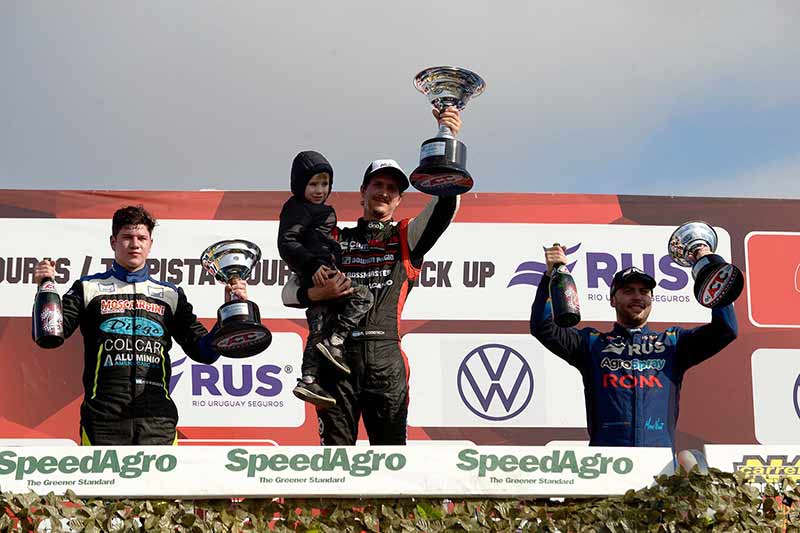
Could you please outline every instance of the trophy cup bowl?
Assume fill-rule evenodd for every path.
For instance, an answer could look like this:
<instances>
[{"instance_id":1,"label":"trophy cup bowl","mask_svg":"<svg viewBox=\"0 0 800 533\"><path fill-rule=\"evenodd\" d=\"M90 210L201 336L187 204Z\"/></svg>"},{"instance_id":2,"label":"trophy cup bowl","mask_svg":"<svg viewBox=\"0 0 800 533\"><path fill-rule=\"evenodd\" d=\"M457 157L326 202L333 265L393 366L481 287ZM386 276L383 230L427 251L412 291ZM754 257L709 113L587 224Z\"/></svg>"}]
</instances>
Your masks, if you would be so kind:
<instances>
[{"instance_id":1,"label":"trophy cup bowl","mask_svg":"<svg viewBox=\"0 0 800 533\"><path fill-rule=\"evenodd\" d=\"M717 308L725 306L733 302L742 293L744 282L742 273L735 265L728 263L720 256L714 253L718 245L718 237L716 232L708 223L701 221L689 221L679 226L671 235L668 244L668 253L677 264L686 267L691 267L694 281L694 291L695 297L700 304L709 308ZM712 252L696 260L695 255L696 250L703 245L707 245Z\"/></svg>"},{"instance_id":2,"label":"trophy cup bowl","mask_svg":"<svg viewBox=\"0 0 800 533\"><path fill-rule=\"evenodd\" d=\"M255 355L265 350L270 344L272 340L271 332L261 324L259 308L254 302L240 300L231 295L231 300L223 304L218 311L218 321L219 327L211 343L212 348L220 355L232 358L243 358ZM236 279L247 279L253 267L261 258L260 248L254 243L240 239L220 241L208 247L201 256L202 267L217 280L226 284Z\"/></svg>"},{"instance_id":3,"label":"trophy cup bowl","mask_svg":"<svg viewBox=\"0 0 800 533\"><path fill-rule=\"evenodd\" d=\"M436 137L427 140L422 144L420 152L420 165L411 173L410 182L415 188L427 194L445 196L461 194L470 190L475 182L466 168L467 147L455 138L452 132L447 126L441 125ZM466 69L448 66L426 68L414 77L414 86L426 96L431 105L440 111L452 106L462 111L470 99L479 96L485 89L485 82L480 76Z\"/></svg>"}]
</instances>

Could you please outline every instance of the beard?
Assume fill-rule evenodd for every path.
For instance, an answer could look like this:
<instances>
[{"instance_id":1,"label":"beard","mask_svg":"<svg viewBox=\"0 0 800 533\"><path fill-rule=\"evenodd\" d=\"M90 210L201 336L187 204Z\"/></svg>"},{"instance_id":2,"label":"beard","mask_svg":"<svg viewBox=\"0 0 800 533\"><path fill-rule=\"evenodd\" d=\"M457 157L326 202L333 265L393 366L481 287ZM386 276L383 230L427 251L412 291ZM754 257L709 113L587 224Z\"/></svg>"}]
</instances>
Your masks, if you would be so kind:
<instances>
[{"instance_id":1,"label":"beard","mask_svg":"<svg viewBox=\"0 0 800 533\"><path fill-rule=\"evenodd\" d=\"M648 307L641 310L638 310L625 307L617 310L618 315L617 320L620 324L629 327L640 327L646 323L652 307Z\"/></svg>"}]
</instances>

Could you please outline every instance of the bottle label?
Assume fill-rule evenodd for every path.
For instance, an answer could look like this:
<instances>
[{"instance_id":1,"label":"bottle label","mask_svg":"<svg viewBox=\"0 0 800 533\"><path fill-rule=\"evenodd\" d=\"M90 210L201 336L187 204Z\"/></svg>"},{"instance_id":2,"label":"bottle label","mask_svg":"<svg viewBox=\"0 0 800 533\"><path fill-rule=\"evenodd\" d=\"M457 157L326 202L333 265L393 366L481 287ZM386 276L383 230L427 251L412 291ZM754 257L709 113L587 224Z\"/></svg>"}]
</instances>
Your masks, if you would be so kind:
<instances>
[{"instance_id":1,"label":"bottle label","mask_svg":"<svg viewBox=\"0 0 800 533\"><path fill-rule=\"evenodd\" d=\"M44 334L60 336L63 331L63 315L57 303L49 303L42 307L40 314L40 320L41 328Z\"/></svg>"},{"instance_id":2,"label":"bottle label","mask_svg":"<svg viewBox=\"0 0 800 533\"><path fill-rule=\"evenodd\" d=\"M580 307L578 295L577 290L572 286L567 286L564 291L564 297L569 307L576 313L580 313Z\"/></svg>"}]
</instances>

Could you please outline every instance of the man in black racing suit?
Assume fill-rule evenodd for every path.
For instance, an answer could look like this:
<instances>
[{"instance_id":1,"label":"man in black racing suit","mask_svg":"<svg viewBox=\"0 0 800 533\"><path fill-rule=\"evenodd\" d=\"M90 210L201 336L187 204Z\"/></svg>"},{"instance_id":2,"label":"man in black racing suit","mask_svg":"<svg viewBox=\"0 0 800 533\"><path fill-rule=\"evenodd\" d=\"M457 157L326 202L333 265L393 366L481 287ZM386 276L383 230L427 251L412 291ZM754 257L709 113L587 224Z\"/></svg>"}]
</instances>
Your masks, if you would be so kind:
<instances>
[{"instance_id":1,"label":"man in black racing suit","mask_svg":"<svg viewBox=\"0 0 800 533\"><path fill-rule=\"evenodd\" d=\"M392 160L375 160L367 167L361 189L364 212L356 227L340 229L335 236L342 247L342 273L330 278L326 286L300 289L295 277L283 289L284 305L306 308L311 302L335 298L349 292L350 283L369 286L374 298L373 306L345 343L345 358L353 373L346 380L332 372L321 372L320 383L336 400L336 405L325 410L317 409L322 445L354 445L357 438L359 419L363 416L370 443L374 445L401 445L406 443L408 404L408 362L400 346L399 323L405 301L413 281L418 277L425 253L431 249L455 216L459 201L458 197L434 197L417 217L396 222L392 217L409 182L402 169ZM457 110L450 108L437 117L455 132L460 129L461 121Z\"/></svg>"},{"instance_id":2,"label":"man in black racing suit","mask_svg":"<svg viewBox=\"0 0 800 533\"><path fill-rule=\"evenodd\" d=\"M68 338L79 326L84 340L84 361L83 382L85 394L81 409L80 435L82 445L167 445L176 443L177 409L169 393L171 370L169 353L173 336L190 358L211 365L218 357L209 346L212 336L198 320L182 289L170 283L157 281L149 276L146 260L150 251L155 220L142 206L130 206L118 210L113 216L111 243L115 259L110 271L82 277L74 283L62 299L64 333ZM52 261L44 260L37 265L34 281L38 284L43 278L53 278L55 274ZM246 285L243 281L226 287L226 292L246 297Z\"/></svg>"}]
</instances>

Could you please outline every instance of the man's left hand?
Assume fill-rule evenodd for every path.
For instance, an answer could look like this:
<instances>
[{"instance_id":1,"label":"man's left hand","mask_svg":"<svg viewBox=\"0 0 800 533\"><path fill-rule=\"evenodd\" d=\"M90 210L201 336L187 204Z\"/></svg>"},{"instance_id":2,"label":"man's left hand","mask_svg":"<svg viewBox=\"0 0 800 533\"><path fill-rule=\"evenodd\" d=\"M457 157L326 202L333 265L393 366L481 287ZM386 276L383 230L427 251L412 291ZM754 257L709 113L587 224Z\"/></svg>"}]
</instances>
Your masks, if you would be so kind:
<instances>
[{"instance_id":1,"label":"man's left hand","mask_svg":"<svg viewBox=\"0 0 800 533\"><path fill-rule=\"evenodd\" d=\"M447 126L452 132L455 137L461 129L462 123L459 110L457 108L450 106L440 113L435 107L432 111L433 114L439 124Z\"/></svg>"},{"instance_id":2,"label":"man's left hand","mask_svg":"<svg viewBox=\"0 0 800 533\"><path fill-rule=\"evenodd\" d=\"M237 277L236 279L228 283L225 287L225 302L231 301L231 294L235 295L237 299L244 301L248 300L247 295L247 285L245 281Z\"/></svg>"}]
</instances>

